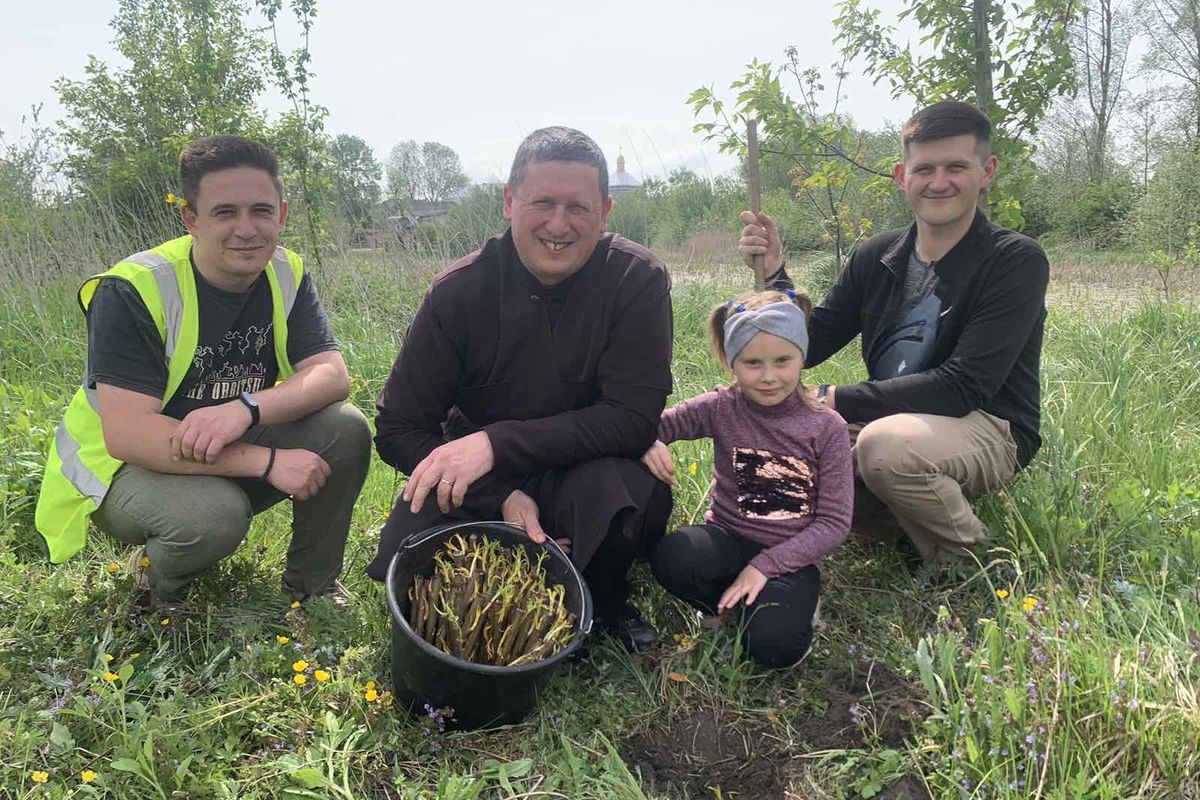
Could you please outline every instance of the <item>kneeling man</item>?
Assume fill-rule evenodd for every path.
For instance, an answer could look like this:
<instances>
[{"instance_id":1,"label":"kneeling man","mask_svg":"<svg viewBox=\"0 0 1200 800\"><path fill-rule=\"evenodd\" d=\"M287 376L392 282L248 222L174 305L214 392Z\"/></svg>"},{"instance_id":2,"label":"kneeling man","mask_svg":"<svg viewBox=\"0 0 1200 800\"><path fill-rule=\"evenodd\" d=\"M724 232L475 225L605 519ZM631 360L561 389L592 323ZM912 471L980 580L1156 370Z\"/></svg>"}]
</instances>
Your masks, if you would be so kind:
<instances>
[{"instance_id":1,"label":"kneeling man","mask_svg":"<svg viewBox=\"0 0 1200 800\"><path fill-rule=\"evenodd\" d=\"M78 296L88 322L88 357L83 385L71 401L48 458L35 520L55 564L84 548L90 516L102 531L124 542L144 546L151 602L178 603L194 578L233 552L244 538L253 515L288 497L293 505L292 537L282 581L284 591L295 600L331 592L340 573L351 514L370 462L370 430L364 415L348 403L349 376L312 283L298 255L277 245L287 213L276 156L261 143L235 136L216 136L191 142L181 153L179 175L183 220L189 234L135 255L85 282Z\"/></svg>"},{"instance_id":2,"label":"kneeling man","mask_svg":"<svg viewBox=\"0 0 1200 800\"><path fill-rule=\"evenodd\" d=\"M648 537L662 535L670 509L670 491L641 465L639 458L655 439L659 417L671 388L672 321L669 278L663 265L642 246L604 231L612 203L604 154L590 138L570 128L554 127L535 131L519 147L504 192L504 213L511 229L438 275L418 310L378 403L376 446L382 459L410 476L382 532L378 556L367 568L372 577L381 581L398 546L410 534L447 521L500 518L522 526L536 543L552 535L568 547L592 590L598 622L633 650L651 647L656 634L627 603L627 571Z\"/></svg>"},{"instance_id":3,"label":"kneeling man","mask_svg":"<svg viewBox=\"0 0 1200 800\"><path fill-rule=\"evenodd\" d=\"M894 179L914 214L912 225L872 236L854 250L835 283L811 317L807 368L816 366L859 336L869 381L819 388L819 397L850 423L856 479L853 531L913 548L926 561L956 561L986 534L968 499L1006 485L1040 448L1040 367L1049 267L1044 251L1033 239L990 223L976 204L996 175L998 161L991 151L991 125L986 115L968 104L948 101L932 105L916 113L902 128L903 159L894 166ZM748 264L761 253L776 289L792 286L782 264L779 233L770 217L744 212L740 250Z\"/></svg>"}]
</instances>

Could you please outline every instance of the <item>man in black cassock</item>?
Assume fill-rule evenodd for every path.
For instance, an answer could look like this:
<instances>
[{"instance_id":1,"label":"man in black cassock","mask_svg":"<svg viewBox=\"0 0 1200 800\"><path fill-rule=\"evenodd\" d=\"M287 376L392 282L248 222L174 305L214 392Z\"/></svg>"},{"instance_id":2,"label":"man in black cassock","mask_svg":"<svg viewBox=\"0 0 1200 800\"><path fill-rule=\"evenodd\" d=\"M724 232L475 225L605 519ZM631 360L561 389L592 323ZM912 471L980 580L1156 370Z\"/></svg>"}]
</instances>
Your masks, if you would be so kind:
<instances>
[{"instance_id":1,"label":"man in black cassock","mask_svg":"<svg viewBox=\"0 0 1200 800\"><path fill-rule=\"evenodd\" d=\"M410 477L382 530L378 554L366 571L382 581L391 558L408 535L445 522L500 518L523 527L534 542L553 536L582 568L593 595L598 625L638 652L653 646L657 634L628 603L627 573L637 554L662 536L671 509L670 489L645 470L639 459L655 439L659 417L671 388L672 317L669 278L664 265L643 246L604 231L612 204L605 158L594 140L571 128L553 127L535 131L519 147L504 192L504 214L511 228L439 274L422 301L378 402L376 446L381 458Z\"/></svg>"}]
</instances>

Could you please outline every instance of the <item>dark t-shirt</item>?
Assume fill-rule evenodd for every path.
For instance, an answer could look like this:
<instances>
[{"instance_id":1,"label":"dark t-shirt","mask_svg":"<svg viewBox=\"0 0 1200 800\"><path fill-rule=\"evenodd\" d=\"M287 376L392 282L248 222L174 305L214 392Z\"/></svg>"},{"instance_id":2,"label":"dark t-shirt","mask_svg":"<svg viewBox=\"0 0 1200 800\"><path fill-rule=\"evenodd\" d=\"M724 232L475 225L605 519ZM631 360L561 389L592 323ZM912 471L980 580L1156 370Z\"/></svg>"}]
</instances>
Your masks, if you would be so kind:
<instances>
[{"instance_id":1,"label":"dark t-shirt","mask_svg":"<svg viewBox=\"0 0 1200 800\"><path fill-rule=\"evenodd\" d=\"M942 307L941 301L937 293L938 277L933 262L927 262L918 257L915 246L909 256L902 284L903 292L899 298L895 313L868 353L867 364L869 375L876 380L884 380L924 371L930 365Z\"/></svg>"},{"instance_id":2,"label":"dark t-shirt","mask_svg":"<svg viewBox=\"0 0 1200 800\"><path fill-rule=\"evenodd\" d=\"M916 307L930 295L934 293L937 281L937 276L932 262L922 260L914 246L909 258L904 280L904 296L900 310L904 315Z\"/></svg>"},{"instance_id":3,"label":"dark t-shirt","mask_svg":"<svg viewBox=\"0 0 1200 800\"><path fill-rule=\"evenodd\" d=\"M210 285L193 265L199 312L199 335L192 366L162 413L179 420L195 409L227 402L244 391L257 392L276 384L279 372L274 350L271 291L265 272L246 292L232 292ZM102 383L160 398L167 389L168 371L164 345L150 314L133 285L119 278L103 279L88 309L89 347L89 386ZM312 355L338 349L327 319L309 275L305 274L298 288L297 297L288 318L288 357L293 365Z\"/></svg>"}]
</instances>

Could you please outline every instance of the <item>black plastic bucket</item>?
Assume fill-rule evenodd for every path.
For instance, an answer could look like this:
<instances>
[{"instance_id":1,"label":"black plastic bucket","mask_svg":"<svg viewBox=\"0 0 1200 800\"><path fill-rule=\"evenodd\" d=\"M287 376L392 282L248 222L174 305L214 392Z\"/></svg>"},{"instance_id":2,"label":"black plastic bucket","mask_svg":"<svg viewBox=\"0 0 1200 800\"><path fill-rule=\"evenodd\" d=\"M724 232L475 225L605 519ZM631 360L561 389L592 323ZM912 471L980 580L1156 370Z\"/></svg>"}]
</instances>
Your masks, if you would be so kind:
<instances>
[{"instance_id":1,"label":"black plastic bucket","mask_svg":"<svg viewBox=\"0 0 1200 800\"><path fill-rule=\"evenodd\" d=\"M447 720L447 726L470 729L514 723L523 720L535 706L539 689L546 683L556 668L580 646L592 627L592 600L587 586L575 565L551 538L545 546L532 543L521 528L502 522L469 522L439 526L410 536L401 546L389 565L386 587L392 630L391 654L394 694L398 702L421 714L426 704L435 709L447 707L453 709L453 721ZM509 547L524 547L534 561L546 550L549 554L544 563L548 579L564 585L566 606L576 617L576 634L565 649L542 661L515 667L484 665L468 662L441 651L414 632L409 623L409 590L416 575L431 576L434 556L454 534L474 534L494 539Z\"/></svg>"}]
</instances>

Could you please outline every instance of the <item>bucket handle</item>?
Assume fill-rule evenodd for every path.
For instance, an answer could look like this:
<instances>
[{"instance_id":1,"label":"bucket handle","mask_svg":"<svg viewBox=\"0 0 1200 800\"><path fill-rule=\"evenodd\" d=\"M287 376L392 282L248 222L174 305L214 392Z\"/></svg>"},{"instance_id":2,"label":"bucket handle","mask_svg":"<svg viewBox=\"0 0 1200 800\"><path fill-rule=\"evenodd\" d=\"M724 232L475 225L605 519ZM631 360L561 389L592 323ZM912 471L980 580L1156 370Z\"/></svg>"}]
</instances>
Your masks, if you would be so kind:
<instances>
[{"instance_id":1,"label":"bucket handle","mask_svg":"<svg viewBox=\"0 0 1200 800\"><path fill-rule=\"evenodd\" d=\"M403 544L402 548L407 550L418 546L431 538L451 529L468 525L473 525L473 522L452 522L432 527L424 531L409 537Z\"/></svg>"}]
</instances>

